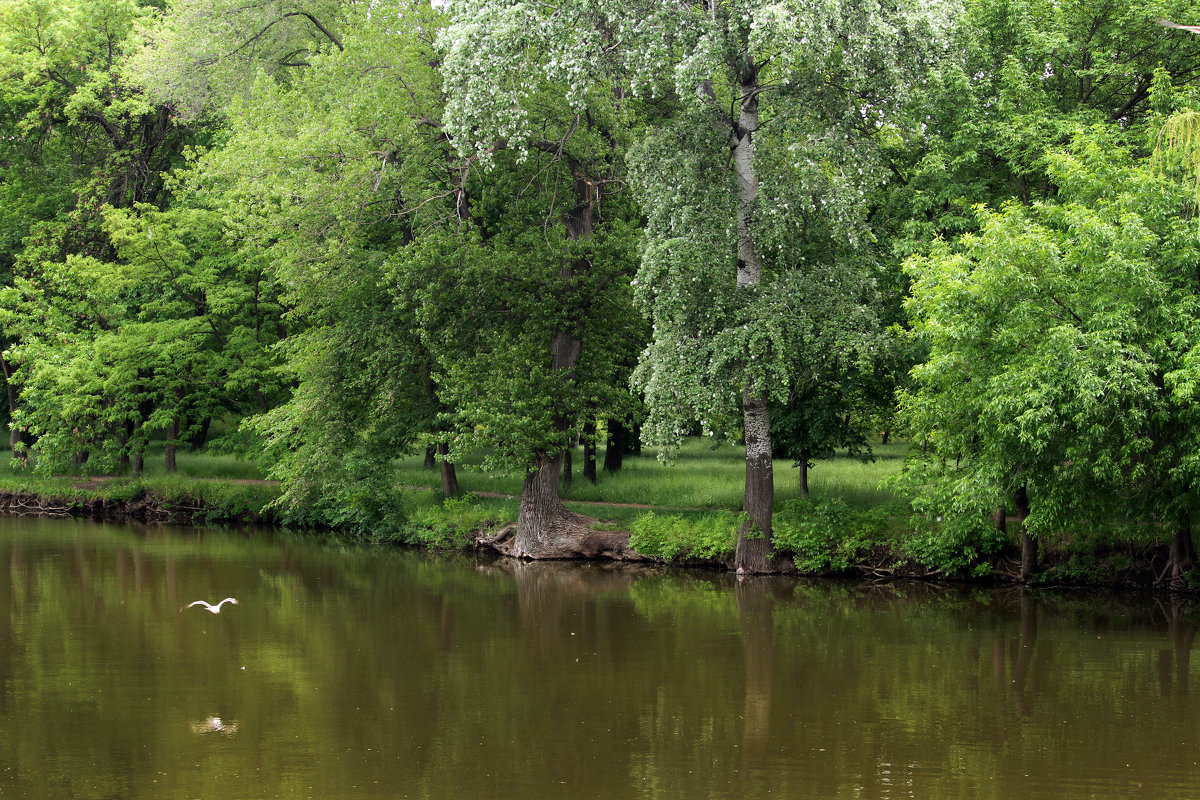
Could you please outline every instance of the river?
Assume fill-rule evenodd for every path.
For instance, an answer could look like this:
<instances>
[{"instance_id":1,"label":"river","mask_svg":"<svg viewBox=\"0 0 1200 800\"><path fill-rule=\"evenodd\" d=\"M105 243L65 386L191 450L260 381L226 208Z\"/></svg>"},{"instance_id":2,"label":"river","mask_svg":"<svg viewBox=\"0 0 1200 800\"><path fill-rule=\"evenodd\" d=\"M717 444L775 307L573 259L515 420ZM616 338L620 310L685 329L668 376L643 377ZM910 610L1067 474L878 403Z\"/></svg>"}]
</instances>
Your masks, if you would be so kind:
<instances>
[{"instance_id":1,"label":"river","mask_svg":"<svg viewBox=\"0 0 1200 800\"><path fill-rule=\"evenodd\" d=\"M617 568L600 564L522 564L350 546L286 534L184 530L0 518L0 737L0 797L46 800L466 799L785 798L1200 798L1200 686L1190 659L1200 614L1192 600L938 587L919 583L870 585ZM238 598L215 615L185 603Z\"/></svg>"}]
</instances>

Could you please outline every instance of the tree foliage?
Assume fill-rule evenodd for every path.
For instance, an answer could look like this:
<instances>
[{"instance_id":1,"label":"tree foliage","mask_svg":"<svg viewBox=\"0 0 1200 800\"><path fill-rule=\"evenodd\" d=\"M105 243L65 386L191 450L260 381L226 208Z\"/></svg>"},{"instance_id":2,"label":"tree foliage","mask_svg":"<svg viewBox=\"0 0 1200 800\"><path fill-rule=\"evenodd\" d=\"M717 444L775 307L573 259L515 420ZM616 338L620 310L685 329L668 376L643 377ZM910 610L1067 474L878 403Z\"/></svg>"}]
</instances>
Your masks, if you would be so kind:
<instances>
[{"instance_id":1,"label":"tree foliage","mask_svg":"<svg viewBox=\"0 0 1200 800\"><path fill-rule=\"evenodd\" d=\"M1191 511L1197 476L1193 459L1196 404L1195 357L1200 326L1195 264L1200 263L1200 229L1188 210L1187 186L1156 174L1118 134L1101 128L1079 134L1069 149L1047 154L1047 175L1060 187L1055 198L1028 205L1013 201L999 210L978 209L980 232L934 246L929 256L909 262L915 285L909 305L919 335L930 344L929 360L915 370L917 388L903 399L922 458L909 468L909 480L921 489L922 505L931 512L977 523L1018 489L1027 488L1032 510L1025 524L1033 535L1045 538L1081 521L1136 514L1147 520L1173 520Z\"/></svg>"}]
</instances>

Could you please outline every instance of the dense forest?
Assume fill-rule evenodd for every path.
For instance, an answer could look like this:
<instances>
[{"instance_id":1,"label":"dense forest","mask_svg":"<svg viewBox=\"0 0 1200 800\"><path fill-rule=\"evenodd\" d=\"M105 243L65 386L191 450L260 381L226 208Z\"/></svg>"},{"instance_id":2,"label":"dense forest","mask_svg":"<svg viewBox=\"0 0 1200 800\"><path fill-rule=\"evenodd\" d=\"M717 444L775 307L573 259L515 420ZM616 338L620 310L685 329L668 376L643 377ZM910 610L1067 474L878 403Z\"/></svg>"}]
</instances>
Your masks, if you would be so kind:
<instances>
[{"instance_id":1,"label":"dense forest","mask_svg":"<svg viewBox=\"0 0 1200 800\"><path fill-rule=\"evenodd\" d=\"M483 452L486 466L523 473L519 518L503 552L533 559L618 553L622 542L561 502L563 458L580 441L593 479L598 444L611 471L637 439L670 456L686 436L745 444L745 502L732 568L743 574L790 570L793 554L775 542L773 455L801 467L837 449L861 452L881 435L910 441L909 460L893 485L912 496L930 558L965 570L1006 543L1005 519L1016 517L1026 577L1034 568L1037 543L1064 528L1150 530L1170 543L1169 579L1182 586L1196 565L1192 527L1200 474L1200 43L1192 0L777 0L572 0L326 1L4 0L0 7L0 340L13 460L38 473L139 474L150 440L164 440L168 472L180 446L254 455L283 486L282 505L337 508L340 522L382 526L396 510L395 457L427 452L448 497L457 493L456 463Z\"/></svg>"}]
</instances>

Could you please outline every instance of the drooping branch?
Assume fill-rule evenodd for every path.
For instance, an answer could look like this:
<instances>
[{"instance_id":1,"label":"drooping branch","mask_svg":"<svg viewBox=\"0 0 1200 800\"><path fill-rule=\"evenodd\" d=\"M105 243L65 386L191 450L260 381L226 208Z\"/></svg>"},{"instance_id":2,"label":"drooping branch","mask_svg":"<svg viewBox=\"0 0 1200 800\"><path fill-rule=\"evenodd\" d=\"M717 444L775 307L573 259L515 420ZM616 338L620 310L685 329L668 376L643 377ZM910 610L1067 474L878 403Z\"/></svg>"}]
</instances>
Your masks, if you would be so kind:
<instances>
[{"instance_id":1,"label":"drooping branch","mask_svg":"<svg viewBox=\"0 0 1200 800\"><path fill-rule=\"evenodd\" d=\"M277 24L288 18L298 16L305 17L341 51L345 51L343 45L338 37L327 28L314 16L307 12L288 12L269 23L256 34L244 42L228 54L227 58L233 56L259 39L268 31Z\"/></svg>"}]
</instances>

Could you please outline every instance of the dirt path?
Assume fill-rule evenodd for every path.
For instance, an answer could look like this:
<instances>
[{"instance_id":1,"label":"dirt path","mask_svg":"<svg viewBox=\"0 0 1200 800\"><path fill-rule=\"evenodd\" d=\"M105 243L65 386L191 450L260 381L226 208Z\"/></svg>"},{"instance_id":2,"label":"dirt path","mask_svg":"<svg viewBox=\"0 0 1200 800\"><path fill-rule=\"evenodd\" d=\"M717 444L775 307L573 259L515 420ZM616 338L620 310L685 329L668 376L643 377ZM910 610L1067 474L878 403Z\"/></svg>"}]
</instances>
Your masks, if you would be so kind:
<instances>
[{"instance_id":1,"label":"dirt path","mask_svg":"<svg viewBox=\"0 0 1200 800\"><path fill-rule=\"evenodd\" d=\"M563 498L564 503L594 506L639 509L644 510L678 512L695 511L716 512L729 510L715 507L681 507L659 506L637 503L626 503L599 501L575 500L568 498ZM512 500L519 499L519 496L495 492L477 491L471 493L479 497ZM410 487L431 489L433 487Z\"/></svg>"},{"instance_id":2,"label":"dirt path","mask_svg":"<svg viewBox=\"0 0 1200 800\"><path fill-rule=\"evenodd\" d=\"M132 476L62 476L71 480L74 488L87 490L99 488L108 483L118 480L129 480ZM214 477L198 477L186 476L188 480L205 482L222 483L233 485L278 485L278 481L262 479L230 479Z\"/></svg>"}]
</instances>

